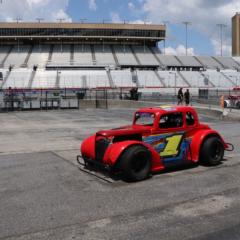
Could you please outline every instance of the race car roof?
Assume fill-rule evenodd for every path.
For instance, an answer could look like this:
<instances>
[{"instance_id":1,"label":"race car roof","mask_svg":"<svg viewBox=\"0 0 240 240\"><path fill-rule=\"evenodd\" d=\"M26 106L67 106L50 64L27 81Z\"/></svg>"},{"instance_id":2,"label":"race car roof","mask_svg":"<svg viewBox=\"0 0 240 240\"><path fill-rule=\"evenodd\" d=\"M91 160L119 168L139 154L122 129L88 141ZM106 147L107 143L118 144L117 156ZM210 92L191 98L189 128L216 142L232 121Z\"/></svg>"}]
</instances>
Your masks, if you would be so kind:
<instances>
[{"instance_id":1,"label":"race car roof","mask_svg":"<svg viewBox=\"0 0 240 240\"><path fill-rule=\"evenodd\" d=\"M144 112L159 113L164 114L162 113L175 112L182 112L195 111L193 107L185 106L166 105L161 105L163 106L158 106L152 107L142 108L137 111L138 112Z\"/></svg>"}]
</instances>

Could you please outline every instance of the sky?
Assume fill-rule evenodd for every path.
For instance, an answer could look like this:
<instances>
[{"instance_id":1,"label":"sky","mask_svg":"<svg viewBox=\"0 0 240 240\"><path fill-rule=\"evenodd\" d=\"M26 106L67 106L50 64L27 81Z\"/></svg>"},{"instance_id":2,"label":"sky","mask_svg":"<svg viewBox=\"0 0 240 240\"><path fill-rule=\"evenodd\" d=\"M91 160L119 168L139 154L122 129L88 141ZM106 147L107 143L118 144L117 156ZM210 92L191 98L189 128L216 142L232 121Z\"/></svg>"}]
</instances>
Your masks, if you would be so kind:
<instances>
[{"instance_id":1,"label":"sky","mask_svg":"<svg viewBox=\"0 0 240 240\"><path fill-rule=\"evenodd\" d=\"M166 54L173 54L184 55L186 50L185 48L186 30L183 22L191 22L188 28L188 53L196 55L220 55L221 46L220 41L220 29L216 24L224 24L223 31L223 55L229 56L231 53L231 19L233 15L240 10L240 0L169 0L1 0L0 9L0 21L15 21L16 18L20 18L24 21L36 21L36 18L44 18L44 21L57 21L57 19L63 18L67 21L77 22L81 21L88 22L127 22L132 23L147 24L151 23L156 24L167 23ZM162 50L164 45L160 42L159 46Z\"/></svg>"}]
</instances>

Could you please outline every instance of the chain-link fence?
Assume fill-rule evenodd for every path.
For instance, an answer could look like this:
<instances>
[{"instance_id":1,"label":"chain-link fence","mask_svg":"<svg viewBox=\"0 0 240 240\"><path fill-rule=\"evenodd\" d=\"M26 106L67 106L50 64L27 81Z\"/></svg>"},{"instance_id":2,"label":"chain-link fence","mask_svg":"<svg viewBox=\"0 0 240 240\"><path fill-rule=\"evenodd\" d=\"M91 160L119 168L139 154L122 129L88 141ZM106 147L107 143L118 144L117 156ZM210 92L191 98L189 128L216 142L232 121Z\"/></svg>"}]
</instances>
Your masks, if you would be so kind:
<instances>
[{"instance_id":1,"label":"chain-link fence","mask_svg":"<svg viewBox=\"0 0 240 240\"><path fill-rule=\"evenodd\" d=\"M176 91L173 93L162 92L161 90L152 92L153 91L145 91L145 89L128 88L116 89L96 89L92 90L86 89L42 89L30 90L26 89L22 90L9 88L5 90L0 90L0 111L13 111L36 110L66 109L77 109L81 108L81 100L93 100L95 108L108 108L108 102L112 100L119 100L123 101L126 100L143 101L156 102L160 104L176 104L177 100ZM197 96L195 93L191 98L190 104L193 105L200 104L204 104L210 107L215 106L219 106L221 97L224 96L224 99L230 99L232 104L231 107L238 108L237 102L240 97L240 91L200 89ZM240 99L239 101L239 107L240 105Z\"/></svg>"}]
</instances>

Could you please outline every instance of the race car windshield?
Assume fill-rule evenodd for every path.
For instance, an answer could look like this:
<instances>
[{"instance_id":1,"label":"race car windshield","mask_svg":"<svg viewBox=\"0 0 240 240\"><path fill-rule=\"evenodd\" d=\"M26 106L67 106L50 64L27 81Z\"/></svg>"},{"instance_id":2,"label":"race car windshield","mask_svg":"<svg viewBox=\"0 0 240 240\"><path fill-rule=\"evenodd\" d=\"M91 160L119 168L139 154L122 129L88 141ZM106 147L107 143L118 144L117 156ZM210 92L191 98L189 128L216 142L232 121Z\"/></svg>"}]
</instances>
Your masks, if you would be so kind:
<instances>
[{"instance_id":1,"label":"race car windshield","mask_svg":"<svg viewBox=\"0 0 240 240\"><path fill-rule=\"evenodd\" d=\"M155 116L153 113L149 113L139 112L137 114L136 112L135 119L135 123L136 125L149 126L153 126L154 122Z\"/></svg>"}]
</instances>

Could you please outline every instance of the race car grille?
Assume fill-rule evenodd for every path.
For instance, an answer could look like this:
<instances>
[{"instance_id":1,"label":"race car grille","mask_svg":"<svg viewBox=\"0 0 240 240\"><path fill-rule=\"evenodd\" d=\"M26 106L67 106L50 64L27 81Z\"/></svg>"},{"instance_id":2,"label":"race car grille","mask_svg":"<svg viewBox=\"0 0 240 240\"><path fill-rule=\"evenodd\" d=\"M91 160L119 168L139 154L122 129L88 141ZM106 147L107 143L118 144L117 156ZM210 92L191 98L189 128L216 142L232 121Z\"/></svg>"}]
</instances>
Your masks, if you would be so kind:
<instances>
[{"instance_id":1,"label":"race car grille","mask_svg":"<svg viewBox=\"0 0 240 240\"><path fill-rule=\"evenodd\" d=\"M96 158L97 161L102 161L105 153L110 143L108 140L109 139L103 138L99 138L101 139L97 139L96 142L95 148Z\"/></svg>"}]
</instances>

